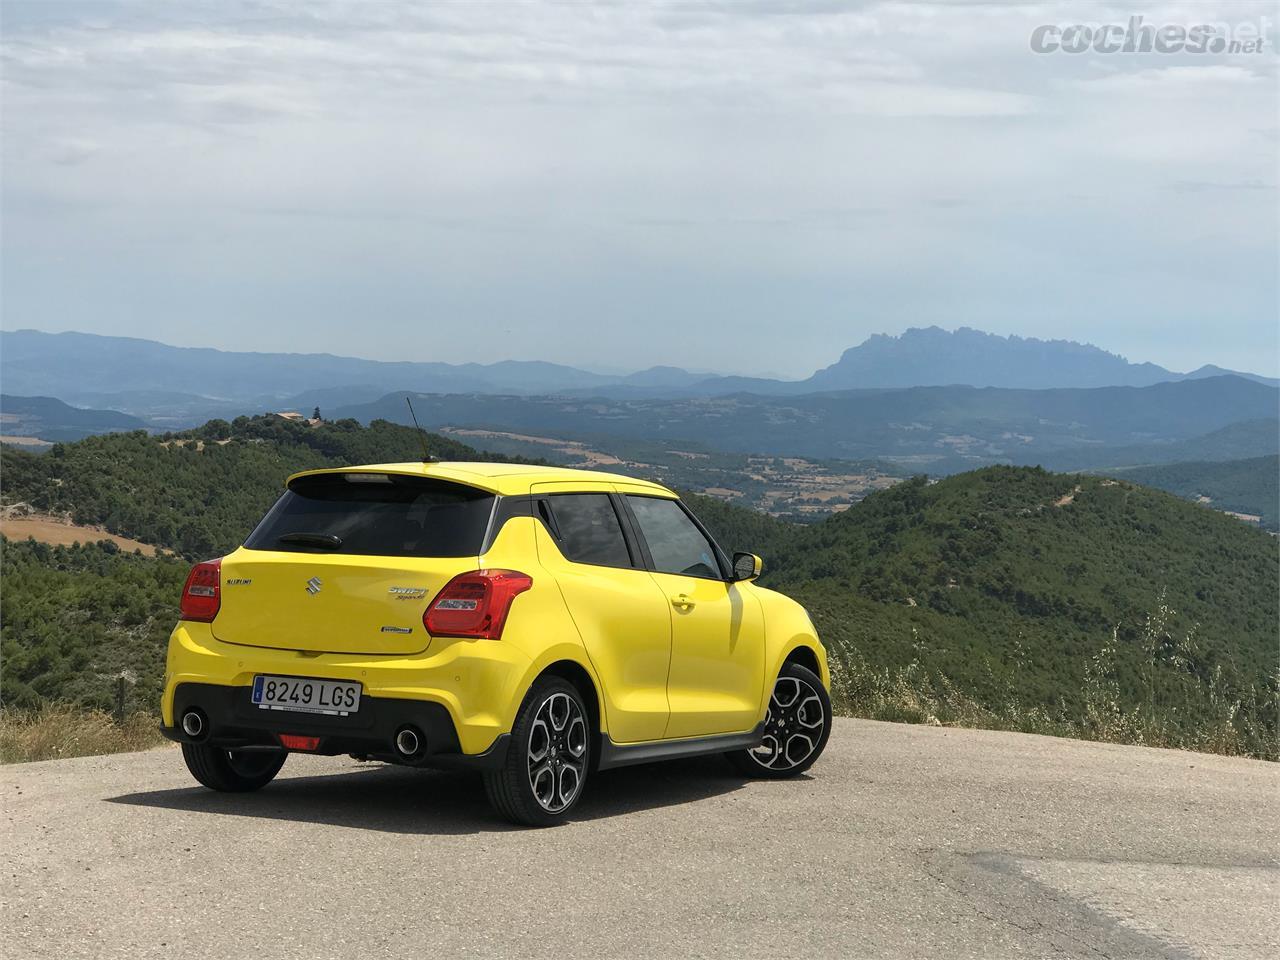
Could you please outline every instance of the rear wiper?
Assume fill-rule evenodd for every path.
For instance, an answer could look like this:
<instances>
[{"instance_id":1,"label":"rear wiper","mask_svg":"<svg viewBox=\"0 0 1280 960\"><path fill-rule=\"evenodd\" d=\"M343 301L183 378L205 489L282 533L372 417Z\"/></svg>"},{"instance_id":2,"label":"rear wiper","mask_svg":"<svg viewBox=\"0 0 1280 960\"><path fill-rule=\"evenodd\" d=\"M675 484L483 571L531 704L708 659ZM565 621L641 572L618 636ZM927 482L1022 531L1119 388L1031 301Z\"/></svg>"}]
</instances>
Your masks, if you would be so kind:
<instances>
[{"instance_id":1,"label":"rear wiper","mask_svg":"<svg viewBox=\"0 0 1280 960\"><path fill-rule=\"evenodd\" d=\"M290 532L278 537L278 541L284 543L294 543L332 549L338 549L343 543L341 538L332 534L309 532Z\"/></svg>"}]
</instances>

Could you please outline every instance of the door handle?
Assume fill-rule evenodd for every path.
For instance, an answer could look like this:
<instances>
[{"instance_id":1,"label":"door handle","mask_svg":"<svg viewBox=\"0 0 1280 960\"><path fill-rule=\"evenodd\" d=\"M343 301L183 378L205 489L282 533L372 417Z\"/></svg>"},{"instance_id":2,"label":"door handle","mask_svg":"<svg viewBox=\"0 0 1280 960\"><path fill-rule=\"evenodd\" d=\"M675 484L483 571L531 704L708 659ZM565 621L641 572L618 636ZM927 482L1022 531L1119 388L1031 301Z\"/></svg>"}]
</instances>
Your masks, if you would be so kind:
<instances>
[{"instance_id":1,"label":"door handle","mask_svg":"<svg viewBox=\"0 0 1280 960\"><path fill-rule=\"evenodd\" d=\"M671 597L671 604L678 609L686 611L694 608L696 604L686 594L682 594Z\"/></svg>"}]
</instances>

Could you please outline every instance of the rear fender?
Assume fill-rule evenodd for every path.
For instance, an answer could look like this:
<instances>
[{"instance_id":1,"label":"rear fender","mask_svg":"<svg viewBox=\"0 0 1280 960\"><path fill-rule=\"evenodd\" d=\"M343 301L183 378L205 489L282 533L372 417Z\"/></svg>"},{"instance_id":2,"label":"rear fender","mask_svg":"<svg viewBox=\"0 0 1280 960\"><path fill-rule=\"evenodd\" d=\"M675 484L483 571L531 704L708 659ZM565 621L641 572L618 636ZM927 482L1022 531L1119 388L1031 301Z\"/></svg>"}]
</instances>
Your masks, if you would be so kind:
<instances>
[{"instance_id":1,"label":"rear fender","mask_svg":"<svg viewBox=\"0 0 1280 960\"><path fill-rule=\"evenodd\" d=\"M590 680L598 707L595 718L598 732L604 735L608 733L604 694L599 678L592 666L581 641L577 640L557 644L547 649L530 667L524 679L521 694L513 705L511 723L508 728L514 725L515 714L518 710L529 690L537 680L555 664L569 662L582 669Z\"/></svg>"},{"instance_id":2,"label":"rear fender","mask_svg":"<svg viewBox=\"0 0 1280 960\"><path fill-rule=\"evenodd\" d=\"M591 664L577 627L570 615L555 577L537 561L536 533L541 523L528 515L507 518L488 551L479 558L481 567L513 569L528 573L534 580L533 588L515 598L501 640L492 642L510 644L529 657L529 664L501 718L505 729L511 730L524 697L537 679L550 665L562 661L569 661L581 667L592 680L599 704L604 703L600 682ZM607 729L602 706L598 724L602 732Z\"/></svg>"}]
</instances>

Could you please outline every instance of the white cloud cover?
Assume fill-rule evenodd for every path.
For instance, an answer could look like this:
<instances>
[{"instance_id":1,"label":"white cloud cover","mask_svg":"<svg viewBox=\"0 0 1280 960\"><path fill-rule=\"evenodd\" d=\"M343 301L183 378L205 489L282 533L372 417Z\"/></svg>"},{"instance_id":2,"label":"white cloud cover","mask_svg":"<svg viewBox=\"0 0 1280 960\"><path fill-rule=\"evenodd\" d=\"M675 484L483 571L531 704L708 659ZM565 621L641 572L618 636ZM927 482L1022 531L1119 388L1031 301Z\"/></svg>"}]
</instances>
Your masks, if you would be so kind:
<instances>
[{"instance_id":1,"label":"white cloud cover","mask_svg":"<svg viewBox=\"0 0 1280 960\"><path fill-rule=\"evenodd\" d=\"M869 334L929 323L1092 341L1134 357L1185 368L1204 362L1276 372L1276 35L1261 55L1033 55L1028 38L1037 24L1124 22L1138 12L1150 23L1258 22L1264 6L1248 3L690 3L182 4L3 4L3 325L112 332L228 348L320 350L386 358L469 360L535 357L613 369L658 364L804 375Z\"/></svg>"}]
</instances>

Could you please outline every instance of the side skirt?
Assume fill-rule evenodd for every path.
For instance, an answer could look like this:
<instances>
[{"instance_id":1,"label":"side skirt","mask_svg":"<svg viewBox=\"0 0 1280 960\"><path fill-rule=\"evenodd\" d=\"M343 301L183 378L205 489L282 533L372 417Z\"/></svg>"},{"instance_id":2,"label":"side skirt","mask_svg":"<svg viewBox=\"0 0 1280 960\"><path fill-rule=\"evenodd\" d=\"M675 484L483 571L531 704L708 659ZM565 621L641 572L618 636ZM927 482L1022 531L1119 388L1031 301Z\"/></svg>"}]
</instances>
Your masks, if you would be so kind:
<instances>
[{"instance_id":1,"label":"side skirt","mask_svg":"<svg viewBox=\"0 0 1280 960\"><path fill-rule=\"evenodd\" d=\"M763 721L749 732L632 744L616 744L607 735L601 738L599 769L606 769L647 762L713 754L753 748L760 744L766 726Z\"/></svg>"}]
</instances>

